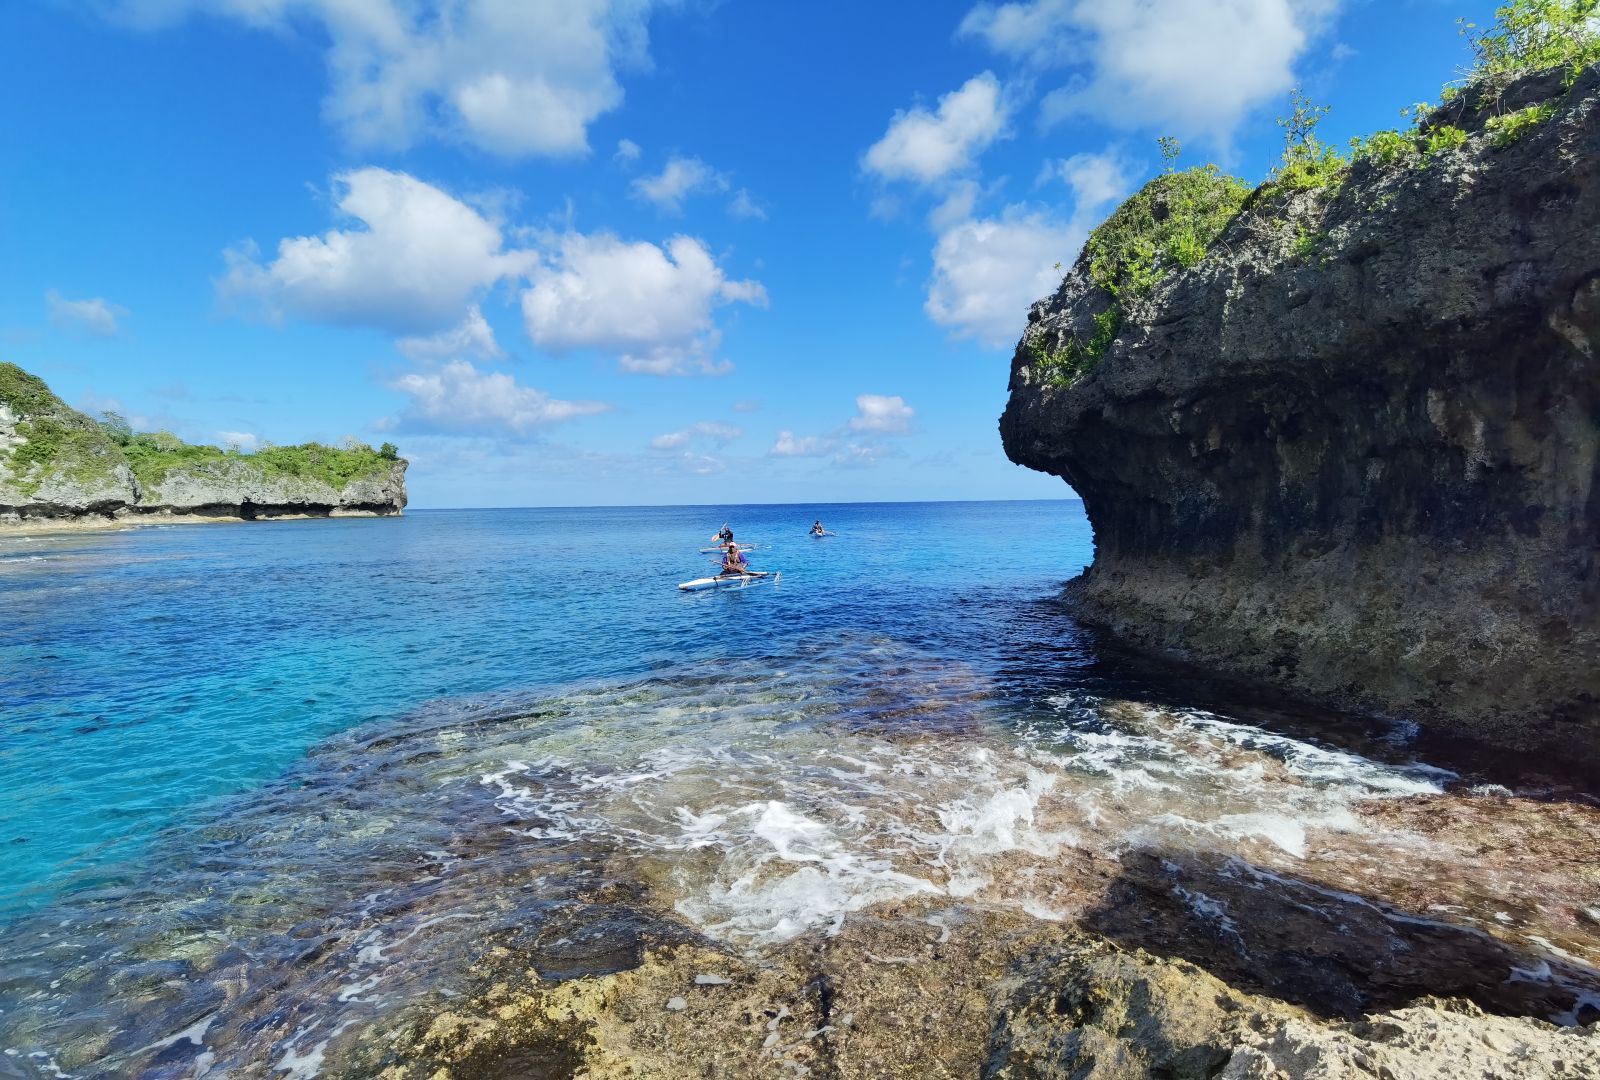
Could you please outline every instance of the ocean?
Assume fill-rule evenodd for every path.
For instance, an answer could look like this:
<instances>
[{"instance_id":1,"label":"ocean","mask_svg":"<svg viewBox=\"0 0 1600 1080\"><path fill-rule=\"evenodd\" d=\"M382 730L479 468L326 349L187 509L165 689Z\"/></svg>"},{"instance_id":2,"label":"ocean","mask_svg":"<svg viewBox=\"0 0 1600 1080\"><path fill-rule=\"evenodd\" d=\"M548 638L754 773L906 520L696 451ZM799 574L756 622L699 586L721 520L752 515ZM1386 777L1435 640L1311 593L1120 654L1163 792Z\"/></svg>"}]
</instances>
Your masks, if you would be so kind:
<instances>
[{"instance_id":1,"label":"ocean","mask_svg":"<svg viewBox=\"0 0 1600 1080\"><path fill-rule=\"evenodd\" d=\"M1372 807L1440 796L1466 783L1452 763L1428 759L1405 720L1361 721L1260 703L1199 673L1149 667L1095 640L1062 603L1062 586L1092 559L1092 531L1077 501L420 511L398 518L178 526L0 538L0 921L0 1076L215 1075L252 1064L264 1075L317 1076L329 1054L398 1011L460 992L467 966L489 941L528 949L549 979L604 972L635 963L643 934L695 934L737 949L771 948L883 903L929 898L1005 906L1048 920L1078 918L1069 854L1116 860L1135 850L1175 852L1278 877L1315 867L1323 884L1362 879L1379 899L1460 858L1418 842L1415 829L1375 822ZM1500 883L1464 871L1444 925L1581 948ZM725 520L778 581L747 589L687 594L675 585L714 572L709 538ZM1214 896L1174 883L1195 918L1228 918ZM1600 994L1547 950L1551 985ZM816 517L837 535L808 537Z\"/></svg>"}]
</instances>

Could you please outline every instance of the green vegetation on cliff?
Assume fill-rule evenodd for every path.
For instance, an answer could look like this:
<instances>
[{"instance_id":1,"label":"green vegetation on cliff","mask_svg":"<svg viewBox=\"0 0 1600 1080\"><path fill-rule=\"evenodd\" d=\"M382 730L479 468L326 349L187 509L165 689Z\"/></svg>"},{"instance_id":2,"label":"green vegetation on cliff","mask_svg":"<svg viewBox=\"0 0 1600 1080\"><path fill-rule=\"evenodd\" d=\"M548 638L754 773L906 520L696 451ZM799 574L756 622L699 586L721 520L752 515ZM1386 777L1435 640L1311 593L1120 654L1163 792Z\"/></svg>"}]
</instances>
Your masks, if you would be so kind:
<instances>
[{"instance_id":1,"label":"green vegetation on cliff","mask_svg":"<svg viewBox=\"0 0 1600 1080\"><path fill-rule=\"evenodd\" d=\"M387 443L388 455L365 444L352 442L340 448L314 442L288 446L268 446L249 454L205 444L188 444L168 432L133 434L122 449L142 489L156 488L175 470L224 466L233 462L247 463L268 476L282 476L313 480L339 490L351 482L383 474L398 458Z\"/></svg>"},{"instance_id":2,"label":"green vegetation on cliff","mask_svg":"<svg viewBox=\"0 0 1600 1080\"><path fill-rule=\"evenodd\" d=\"M0 406L8 410L16 421L14 434L19 440L7 450L0 450L0 463L8 467L19 490L30 496L36 493L48 473L58 473L81 485L110 480L122 458L120 451L93 420L62 403L40 379L12 363L0 362Z\"/></svg>"},{"instance_id":3,"label":"green vegetation on cliff","mask_svg":"<svg viewBox=\"0 0 1600 1080\"><path fill-rule=\"evenodd\" d=\"M1065 386L1093 367L1111 346L1121 328L1126 302L1148 294L1171 269L1195 266L1241 208L1251 189L1246 182L1222 173L1214 164L1163 173L1120 206L1109 219L1091 233L1084 250L1092 282L1111 295L1111 304L1094 318L1094 331L1087 341L1070 340L1057 349L1046 349L1041 341L1033 343L1034 356L1052 382ZM1170 161L1176 154L1170 139L1162 144Z\"/></svg>"},{"instance_id":4,"label":"green vegetation on cliff","mask_svg":"<svg viewBox=\"0 0 1600 1080\"><path fill-rule=\"evenodd\" d=\"M1316 130L1329 108L1313 102L1297 89L1291 91L1289 116L1277 119L1285 138L1284 157L1260 186L1222 173L1213 163L1180 171L1173 167L1180 151L1176 138L1158 139L1167 169L1126 200L1090 236L1082 252L1089 282L1108 293L1110 303L1093 318L1093 332L1055 345L1041 336L1025 338L1023 346L1045 381L1065 388L1092 369L1117 341L1129 301L1147 295L1170 273L1197 265L1237 216L1254 208L1274 218L1284 210L1284 196L1308 192L1329 198L1348 181L1354 163L1367 161L1380 168L1422 166L1468 146L1470 133L1458 124L1487 132L1491 147L1503 150L1551 118L1557 109L1549 100L1506 112L1501 103L1513 80L1542 71L1562 69L1569 89L1581 70L1600 61L1600 0L1512 0L1496 9L1494 22L1486 29L1461 21L1475 60L1464 81L1471 95L1455 84L1444 89L1442 107L1423 102L1401 112L1413 120L1411 131L1390 130L1351 140L1349 156L1320 140ZM1303 221L1291 224L1291 251L1299 258L1309 257L1322 235Z\"/></svg>"},{"instance_id":5,"label":"green vegetation on cliff","mask_svg":"<svg viewBox=\"0 0 1600 1080\"><path fill-rule=\"evenodd\" d=\"M317 443L266 447L249 454L210 445L187 443L169 432L136 433L122 416L108 412L97 421L65 404L38 378L12 363L0 362L0 405L11 413L16 441L0 440L0 468L10 474L10 482L29 497L37 493L47 477L59 476L81 485L113 481L119 466L127 466L143 492L159 487L174 471L223 469L231 465L258 472L263 478L290 477L319 482L339 491L351 482L381 476L400 460L395 445L386 442L379 450L352 440L340 448Z\"/></svg>"}]
</instances>

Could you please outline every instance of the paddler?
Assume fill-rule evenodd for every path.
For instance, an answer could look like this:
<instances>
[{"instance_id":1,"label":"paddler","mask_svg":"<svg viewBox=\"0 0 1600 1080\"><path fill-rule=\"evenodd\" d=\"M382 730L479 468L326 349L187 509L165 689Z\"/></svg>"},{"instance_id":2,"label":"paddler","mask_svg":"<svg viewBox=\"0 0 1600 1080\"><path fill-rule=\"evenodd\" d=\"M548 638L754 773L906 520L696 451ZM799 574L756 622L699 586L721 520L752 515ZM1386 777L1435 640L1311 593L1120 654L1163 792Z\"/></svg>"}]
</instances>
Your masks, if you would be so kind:
<instances>
[{"instance_id":1,"label":"paddler","mask_svg":"<svg viewBox=\"0 0 1600 1080\"><path fill-rule=\"evenodd\" d=\"M815 536L822 536L827 534L820 520L816 520L811 529L811 534Z\"/></svg>"},{"instance_id":2,"label":"paddler","mask_svg":"<svg viewBox=\"0 0 1600 1080\"><path fill-rule=\"evenodd\" d=\"M717 541L724 547L729 547L733 545L734 541L734 536L733 532L727 523L724 523L720 530L714 535L713 539Z\"/></svg>"}]
</instances>

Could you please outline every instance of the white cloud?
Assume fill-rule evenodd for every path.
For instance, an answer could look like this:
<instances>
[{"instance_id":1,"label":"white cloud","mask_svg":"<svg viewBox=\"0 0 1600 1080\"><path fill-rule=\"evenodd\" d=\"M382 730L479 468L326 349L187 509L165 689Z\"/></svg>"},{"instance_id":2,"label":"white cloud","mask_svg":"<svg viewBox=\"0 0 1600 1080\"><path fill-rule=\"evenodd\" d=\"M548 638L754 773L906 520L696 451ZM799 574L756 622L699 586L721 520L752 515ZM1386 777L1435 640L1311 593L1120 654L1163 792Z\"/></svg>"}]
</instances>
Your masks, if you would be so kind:
<instances>
[{"instance_id":1,"label":"white cloud","mask_svg":"<svg viewBox=\"0 0 1600 1080\"><path fill-rule=\"evenodd\" d=\"M217 431L216 436L217 445L223 448L237 447L241 451L247 453L253 452L257 448L259 440L255 434L247 432Z\"/></svg>"},{"instance_id":2,"label":"white cloud","mask_svg":"<svg viewBox=\"0 0 1600 1080\"><path fill-rule=\"evenodd\" d=\"M861 443L853 442L845 445L834 455L833 464L840 467L851 468L867 468L875 465L885 457L890 455L890 447L878 442Z\"/></svg>"},{"instance_id":3,"label":"white cloud","mask_svg":"<svg viewBox=\"0 0 1600 1080\"><path fill-rule=\"evenodd\" d=\"M1029 0L1020 2L978 4L963 20L961 33L982 38L994 51L1038 68L1065 65L1084 67L1082 74L1044 98L1040 113L1047 124L1082 115L1129 128L1208 138L1224 146L1248 111L1285 93L1294 84L1293 66L1315 36L1329 25L1342 0L1144 0L1110 4L1095 0Z\"/></svg>"},{"instance_id":4,"label":"white cloud","mask_svg":"<svg viewBox=\"0 0 1600 1080\"><path fill-rule=\"evenodd\" d=\"M863 166L886 180L905 179L930 185L971 165L975 157L1005 132L1010 110L995 75L985 72L969 80L960 89L942 96L935 112L919 107L895 113L884 136L866 151Z\"/></svg>"},{"instance_id":5,"label":"white cloud","mask_svg":"<svg viewBox=\"0 0 1600 1080\"><path fill-rule=\"evenodd\" d=\"M728 212L732 217L743 220L757 219L764 220L768 217L766 211L751 195L746 188L740 188L729 203Z\"/></svg>"},{"instance_id":6,"label":"white cloud","mask_svg":"<svg viewBox=\"0 0 1600 1080\"><path fill-rule=\"evenodd\" d=\"M501 228L458 199L406 174L373 167L340 174L334 178L338 210L362 223L364 228L334 229L320 236L291 237L279 241L276 258L263 265L253 244L227 252L228 271L217 287L224 297L256 299L274 319L286 313L326 323L368 325L396 332L434 330L460 320L476 293L500 279L528 271L538 260L532 252L503 250Z\"/></svg>"},{"instance_id":7,"label":"white cloud","mask_svg":"<svg viewBox=\"0 0 1600 1080\"><path fill-rule=\"evenodd\" d=\"M962 220L971 216L980 192L978 183L969 179L955 183L950 192L942 202L930 212L928 220L931 228L936 232L941 232Z\"/></svg>"},{"instance_id":8,"label":"white cloud","mask_svg":"<svg viewBox=\"0 0 1600 1080\"><path fill-rule=\"evenodd\" d=\"M553 3L518 0L112 0L112 11L124 20L148 25L171 21L193 12L237 19L253 26L287 33L304 26L315 40L326 40L330 86L323 113L354 144L402 150L429 136L461 140L502 155L572 155L587 152L587 125L623 102L617 68L648 66L647 22L654 0L562 0Z\"/></svg>"},{"instance_id":9,"label":"white cloud","mask_svg":"<svg viewBox=\"0 0 1600 1080\"><path fill-rule=\"evenodd\" d=\"M939 235L925 309L935 323L950 328L957 337L973 337L986 347L999 348L1017 340L1030 305L1058 287L1065 268L1075 260L1089 232L1109 204L1124 198L1133 181L1132 166L1114 150L1099 154L1083 153L1046 165L1040 181L1058 177L1065 181L1075 197L1072 215L1066 221L1053 213L1013 203L996 218L966 218L949 223Z\"/></svg>"},{"instance_id":10,"label":"white cloud","mask_svg":"<svg viewBox=\"0 0 1600 1080\"><path fill-rule=\"evenodd\" d=\"M474 304L470 308L464 321L457 326L432 335L403 337L396 341L396 347L401 353L414 360L436 360L469 356L487 359L500 358L503 353L478 305Z\"/></svg>"},{"instance_id":11,"label":"white cloud","mask_svg":"<svg viewBox=\"0 0 1600 1080\"><path fill-rule=\"evenodd\" d=\"M612 159L622 165L630 165L640 158L642 151L640 146L635 142L626 138L618 140L617 148Z\"/></svg>"},{"instance_id":12,"label":"white cloud","mask_svg":"<svg viewBox=\"0 0 1600 1080\"><path fill-rule=\"evenodd\" d=\"M1040 180L1059 178L1069 186L1074 196L1074 220L1085 226L1099 219L1101 211L1114 202L1118 202L1128 194L1136 167L1115 150L1102 153L1081 153L1047 164L1041 174Z\"/></svg>"},{"instance_id":13,"label":"white cloud","mask_svg":"<svg viewBox=\"0 0 1600 1080\"><path fill-rule=\"evenodd\" d=\"M687 446L699 438L720 447L743 435L743 430L736 426L714 421L701 421L681 430L657 436L650 441L650 448L664 451L677 450Z\"/></svg>"},{"instance_id":14,"label":"white cloud","mask_svg":"<svg viewBox=\"0 0 1600 1080\"><path fill-rule=\"evenodd\" d=\"M758 411L762 408L762 404L759 400L749 399L736 401L732 406L733 411L741 413L750 413Z\"/></svg>"},{"instance_id":15,"label":"white cloud","mask_svg":"<svg viewBox=\"0 0 1600 1080\"><path fill-rule=\"evenodd\" d=\"M768 452L768 456L777 457L823 457L831 453L836 445L836 440L818 436L797 437L791 431L783 430L779 435L774 445Z\"/></svg>"},{"instance_id":16,"label":"white cloud","mask_svg":"<svg viewBox=\"0 0 1600 1080\"><path fill-rule=\"evenodd\" d=\"M1068 59L1080 53L1069 30L1080 0L1028 0L1030 2L980 3L967 14L960 25L958 35L982 38L994 52L1038 65L1046 65Z\"/></svg>"},{"instance_id":17,"label":"white cloud","mask_svg":"<svg viewBox=\"0 0 1600 1080\"><path fill-rule=\"evenodd\" d=\"M858 414L849 421L849 427L852 431L882 434L906 434L909 430L910 422L914 415L914 409L906 404L902 397L870 394L861 394L856 399Z\"/></svg>"},{"instance_id":18,"label":"white cloud","mask_svg":"<svg viewBox=\"0 0 1600 1080\"><path fill-rule=\"evenodd\" d=\"M505 433L520 434L563 420L608 411L612 406L602 402L557 400L539 389L519 385L510 373L481 371L465 360L452 360L433 370L408 373L395 380L390 386L412 399L397 426L404 430L465 434Z\"/></svg>"},{"instance_id":19,"label":"white cloud","mask_svg":"<svg viewBox=\"0 0 1600 1080\"><path fill-rule=\"evenodd\" d=\"M1057 288L1063 275L1055 264L1070 265L1086 237L1086 230L1080 225L1059 222L1047 214L1013 206L999 218L971 219L958 223L939 236L934 253L934 270L924 309L936 324L952 329L957 337L974 337L987 347L1000 348L1020 336L1030 304Z\"/></svg>"},{"instance_id":20,"label":"white cloud","mask_svg":"<svg viewBox=\"0 0 1600 1080\"><path fill-rule=\"evenodd\" d=\"M50 319L58 328L84 332L101 337L114 337L120 330L119 319L128 314L125 309L102 298L67 299L53 289L45 293Z\"/></svg>"},{"instance_id":21,"label":"white cloud","mask_svg":"<svg viewBox=\"0 0 1600 1080\"><path fill-rule=\"evenodd\" d=\"M729 280L701 241L687 236L675 236L662 247L644 241L626 242L609 233L585 234L570 231L555 238L547 259L533 271L531 287L522 294L522 308L528 333L537 346L556 352L580 347L619 350L623 370L648 374L725 373L732 364L711 358L720 338L712 317L715 308L732 303L766 306L766 289L756 280Z\"/></svg>"},{"instance_id":22,"label":"white cloud","mask_svg":"<svg viewBox=\"0 0 1600 1080\"><path fill-rule=\"evenodd\" d=\"M725 177L699 159L673 156L659 175L636 178L632 183L631 188L636 197L645 199L667 213L681 214L683 200L692 194L727 191L729 184Z\"/></svg>"}]
</instances>

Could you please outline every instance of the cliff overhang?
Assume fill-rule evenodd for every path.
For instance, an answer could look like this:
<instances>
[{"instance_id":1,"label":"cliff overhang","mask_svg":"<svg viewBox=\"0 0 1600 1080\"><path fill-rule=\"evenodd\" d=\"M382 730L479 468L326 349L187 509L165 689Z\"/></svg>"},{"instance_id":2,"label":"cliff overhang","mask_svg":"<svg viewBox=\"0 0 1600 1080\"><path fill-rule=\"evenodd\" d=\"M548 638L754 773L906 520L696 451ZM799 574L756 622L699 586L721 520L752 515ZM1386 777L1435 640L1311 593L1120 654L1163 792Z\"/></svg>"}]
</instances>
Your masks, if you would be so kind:
<instances>
[{"instance_id":1,"label":"cliff overhang","mask_svg":"<svg viewBox=\"0 0 1600 1080\"><path fill-rule=\"evenodd\" d=\"M1465 138L1421 160L1360 159L1328 190L1257 189L1197 264L1168 273L1145 295L1121 299L1116 337L1068 380L1044 361L1101 330L1111 300L1083 256L1053 296L1035 305L1014 358L1001 435L1011 460L1064 478L1082 498L1095 533L1095 563L1068 588L1082 616L1134 644L1347 706L1445 725L1507 746L1568 749L1600 761L1600 211L1600 70L1569 79L1556 72L1527 77L1503 92L1492 110L1464 94L1446 118ZM1508 140L1491 117L1537 105L1542 120Z\"/></svg>"}]
</instances>

